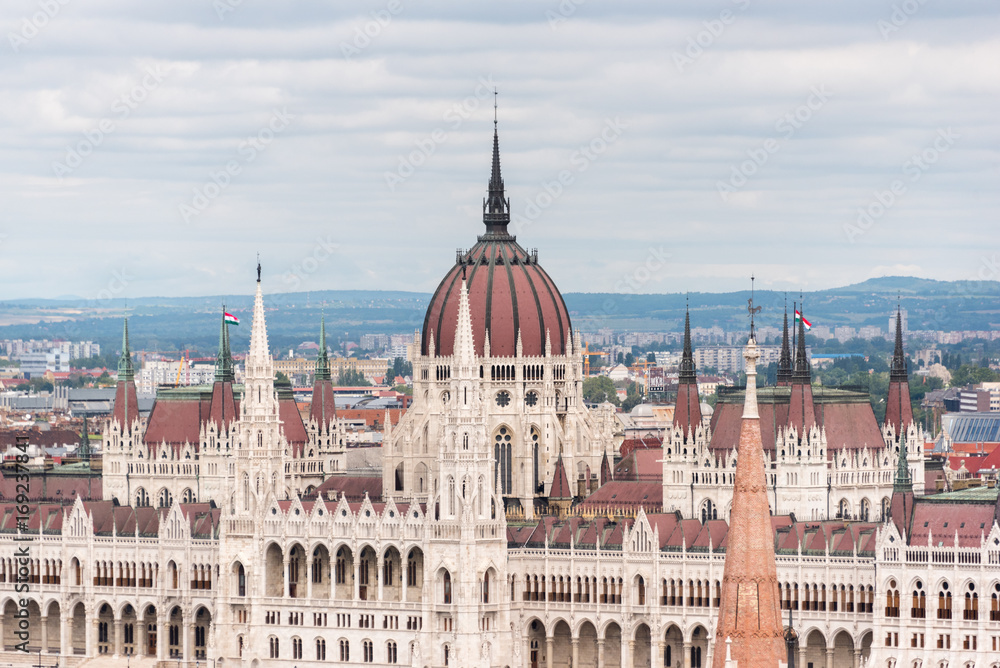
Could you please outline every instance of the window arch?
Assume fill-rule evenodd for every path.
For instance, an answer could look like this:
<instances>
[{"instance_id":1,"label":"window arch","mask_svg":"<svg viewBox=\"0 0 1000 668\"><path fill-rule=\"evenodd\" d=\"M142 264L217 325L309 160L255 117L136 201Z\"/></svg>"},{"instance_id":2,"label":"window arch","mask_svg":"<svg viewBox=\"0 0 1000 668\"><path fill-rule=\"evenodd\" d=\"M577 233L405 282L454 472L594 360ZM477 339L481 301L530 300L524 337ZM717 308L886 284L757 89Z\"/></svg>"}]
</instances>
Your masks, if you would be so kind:
<instances>
[{"instance_id":1,"label":"window arch","mask_svg":"<svg viewBox=\"0 0 1000 668\"><path fill-rule=\"evenodd\" d=\"M718 519L717 513L718 507L709 499L705 499L701 506L701 521L703 524L710 520L714 520Z\"/></svg>"},{"instance_id":2,"label":"window arch","mask_svg":"<svg viewBox=\"0 0 1000 668\"><path fill-rule=\"evenodd\" d=\"M452 604L452 582L450 574L446 569L443 574L443 604Z\"/></svg>"},{"instance_id":3,"label":"window arch","mask_svg":"<svg viewBox=\"0 0 1000 668\"><path fill-rule=\"evenodd\" d=\"M326 660L326 646L325 639L321 638L317 638L315 642L316 648L316 660Z\"/></svg>"},{"instance_id":4,"label":"window arch","mask_svg":"<svg viewBox=\"0 0 1000 668\"><path fill-rule=\"evenodd\" d=\"M925 618L926 614L926 593L923 589L922 584L919 580L915 583L912 597L911 618Z\"/></svg>"},{"instance_id":5,"label":"window arch","mask_svg":"<svg viewBox=\"0 0 1000 668\"><path fill-rule=\"evenodd\" d=\"M350 645L348 639L339 639L339 653L341 662L346 662L350 661Z\"/></svg>"},{"instance_id":6,"label":"window arch","mask_svg":"<svg viewBox=\"0 0 1000 668\"><path fill-rule=\"evenodd\" d=\"M510 494L512 491L512 432L507 426L503 425L498 428L493 437L495 470L499 472L502 494Z\"/></svg>"},{"instance_id":7,"label":"window arch","mask_svg":"<svg viewBox=\"0 0 1000 668\"><path fill-rule=\"evenodd\" d=\"M889 581L886 596L886 603L885 616L899 618L899 593L895 579Z\"/></svg>"}]
</instances>

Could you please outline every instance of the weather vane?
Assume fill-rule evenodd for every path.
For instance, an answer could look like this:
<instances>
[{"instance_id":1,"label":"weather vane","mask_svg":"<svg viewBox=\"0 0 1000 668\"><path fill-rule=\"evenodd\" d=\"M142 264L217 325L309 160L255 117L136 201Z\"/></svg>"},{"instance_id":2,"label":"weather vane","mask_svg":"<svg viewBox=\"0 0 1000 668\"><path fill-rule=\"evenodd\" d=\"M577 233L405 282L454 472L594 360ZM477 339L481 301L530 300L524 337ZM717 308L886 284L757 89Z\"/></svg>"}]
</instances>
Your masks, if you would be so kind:
<instances>
[{"instance_id":1,"label":"weather vane","mask_svg":"<svg viewBox=\"0 0 1000 668\"><path fill-rule=\"evenodd\" d=\"M755 315L761 312L762 308L761 306L754 306L754 284L755 278L752 274L751 279L751 297L748 301L748 311L750 319L750 332L751 338L754 338L754 330L755 326L754 319Z\"/></svg>"}]
</instances>

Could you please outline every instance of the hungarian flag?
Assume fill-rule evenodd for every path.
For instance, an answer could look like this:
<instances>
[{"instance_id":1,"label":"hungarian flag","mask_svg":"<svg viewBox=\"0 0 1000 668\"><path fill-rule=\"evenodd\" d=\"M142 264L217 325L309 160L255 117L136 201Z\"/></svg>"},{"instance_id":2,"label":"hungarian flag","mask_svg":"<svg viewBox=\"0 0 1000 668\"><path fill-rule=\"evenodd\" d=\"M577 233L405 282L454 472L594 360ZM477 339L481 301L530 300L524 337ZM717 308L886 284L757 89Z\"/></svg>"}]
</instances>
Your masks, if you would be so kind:
<instances>
[{"instance_id":1,"label":"hungarian flag","mask_svg":"<svg viewBox=\"0 0 1000 668\"><path fill-rule=\"evenodd\" d=\"M240 322L238 318L234 315L224 311L224 320L226 324L238 326Z\"/></svg>"},{"instance_id":2,"label":"hungarian flag","mask_svg":"<svg viewBox=\"0 0 1000 668\"><path fill-rule=\"evenodd\" d=\"M804 325L805 330L810 330L812 325L808 320L803 317L799 310L795 310L794 315L796 325L800 320Z\"/></svg>"}]
</instances>

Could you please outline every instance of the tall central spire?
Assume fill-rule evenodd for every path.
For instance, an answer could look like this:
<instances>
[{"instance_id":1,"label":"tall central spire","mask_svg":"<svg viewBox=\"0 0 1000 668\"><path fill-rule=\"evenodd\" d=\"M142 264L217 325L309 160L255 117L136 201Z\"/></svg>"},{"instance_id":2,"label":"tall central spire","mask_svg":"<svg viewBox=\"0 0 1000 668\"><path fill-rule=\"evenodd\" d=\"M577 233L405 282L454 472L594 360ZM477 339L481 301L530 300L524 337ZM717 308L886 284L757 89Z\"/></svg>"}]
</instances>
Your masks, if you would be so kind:
<instances>
[{"instance_id":1,"label":"tall central spire","mask_svg":"<svg viewBox=\"0 0 1000 668\"><path fill-rule=\"evenodd\" d=\"M904 382L908 380L906 359L903 346L902 322L901 315L901 308L897 307L897 313L895 339L895 344L891 367L890 377L890 381Z\"/></svg>"},{"instance_id":2,"label":"tall central spire","mask_svg":"<svg viewBox=\"0 0 1000 668\"><path fill-rule=\"evenodd\" d=\"M501 173L496 108L496 91L494 91L495 97L495 110L493 147L491 177L488 186L488 197L483 200L483 219L487 229L487 234L508 235L507 226L510 221L509 200L505 199L504 184Z\"/></svg>"}]
</instances>

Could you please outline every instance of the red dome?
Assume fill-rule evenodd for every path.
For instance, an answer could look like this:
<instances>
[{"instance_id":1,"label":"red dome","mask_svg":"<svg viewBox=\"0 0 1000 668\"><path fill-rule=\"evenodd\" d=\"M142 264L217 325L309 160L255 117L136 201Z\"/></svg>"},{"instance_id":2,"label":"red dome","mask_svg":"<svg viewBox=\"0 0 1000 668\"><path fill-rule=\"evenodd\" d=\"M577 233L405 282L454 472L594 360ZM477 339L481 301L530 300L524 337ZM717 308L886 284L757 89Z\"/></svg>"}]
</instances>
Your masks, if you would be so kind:
<instances>
[{"instance_id":1,"label":"red dome","mask_svg":"<svg viewBox=\"0 0 1000 668\"><path fill-rule=\"evenodd\" d=\"M504 234L487 234L466 254L462 256L441 282L433 296L426 314L422 334L422 355L428 355L430 336L433 332L436 356L450 356L453 352L463 269L467 280L476 354L484 355L485 331L489 331L491 356L515 356L518 330L522 340L522 354L526 356L541 356L545 354L546 331L550 337L553 354L564 354L571 326L569 315L562 297L553 281L537 263L537 256L528 254L511 236Z\"/></svg>"},{"instance_id":2,"label":"red dome","mask_svg":"<svg viewBox=\"0 0 1000 668\"><path fill-rule=\"evenodd\" d=\"M520 331L523 356L544 356L547 333L551 343L551 354L565 354L571 325L565 304L553 281L537 263L537 253L528 254L508 232L510 203L504 196L504 186L500 168L498 135L495 127L493 142L492 168L487 197L483 203L483 214L486 231L471 250L461 255L435 291L427 311L422 332L422 355L428 355L430 338L432 333L437 357L453 355L462 278L467 280L476 354L483 357L485 336L489 332L491 356L516 356L517 338Z\"/></svg>"}]
</instances>

